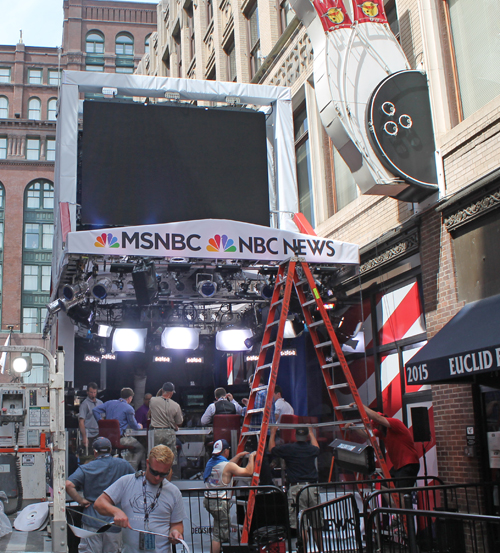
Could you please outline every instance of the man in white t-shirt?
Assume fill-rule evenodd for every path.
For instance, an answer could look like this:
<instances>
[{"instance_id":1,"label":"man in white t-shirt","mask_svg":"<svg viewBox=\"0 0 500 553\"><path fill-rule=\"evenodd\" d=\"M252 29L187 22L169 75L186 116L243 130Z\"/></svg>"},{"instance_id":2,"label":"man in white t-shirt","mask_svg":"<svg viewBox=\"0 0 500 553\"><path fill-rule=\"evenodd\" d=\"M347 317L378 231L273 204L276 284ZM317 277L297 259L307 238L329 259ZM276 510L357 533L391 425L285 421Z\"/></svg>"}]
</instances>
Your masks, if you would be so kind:
<instances>
[{"instance_id":1,"label":"man in white t-shirt","mask_svg":"<svg viewBox=\"0 0 500 553\"><path fill-rule=\"evenodd\" d=\"M114 524L124 528L122 553L135 553L139 551L155 551L159 553L170 553L170 543L178 543L178 539L183 539L183 520L185 516L182 495L178 488L166 479L171 473L173 461L173 453L167 446L159 445L150 450L146 471L122 477L104 491L95 502L94 507L100 514L113 517Z\"/></svg>"},{"instance_id":2,"label":"man in white t-shirt","mask_svg":"<svg viewBox=\"0 0 500 553\"><path fill-rule=\"evenodd\" d=\"M281 416L285 414L289 414L293 415L294 411L293 407L282 397L282 390L280 386L276 384L274 393L275 409L275 418L277 423L280 422Z\"/></svg>"}]
</instances>

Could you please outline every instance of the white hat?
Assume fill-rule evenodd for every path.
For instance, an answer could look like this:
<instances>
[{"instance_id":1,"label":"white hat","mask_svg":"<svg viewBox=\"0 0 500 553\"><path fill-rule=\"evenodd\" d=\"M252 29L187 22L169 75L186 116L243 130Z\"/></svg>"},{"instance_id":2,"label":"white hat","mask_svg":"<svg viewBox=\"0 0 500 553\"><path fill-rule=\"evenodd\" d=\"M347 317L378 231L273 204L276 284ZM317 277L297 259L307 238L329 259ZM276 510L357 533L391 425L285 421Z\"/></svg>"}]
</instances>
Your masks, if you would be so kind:
<instances>
[{"instance_id":1,"label":"white hat","mask_svg":"<svg viewBox=\"0 0 500 553\"><path fill-rule=\"evenodd\" d=\"M229 443L224 439L221 439L216 441L214 445L212 454L215 455L222 453L225 449L229 449L230 447Z\"/></svg>"}]
</instances>

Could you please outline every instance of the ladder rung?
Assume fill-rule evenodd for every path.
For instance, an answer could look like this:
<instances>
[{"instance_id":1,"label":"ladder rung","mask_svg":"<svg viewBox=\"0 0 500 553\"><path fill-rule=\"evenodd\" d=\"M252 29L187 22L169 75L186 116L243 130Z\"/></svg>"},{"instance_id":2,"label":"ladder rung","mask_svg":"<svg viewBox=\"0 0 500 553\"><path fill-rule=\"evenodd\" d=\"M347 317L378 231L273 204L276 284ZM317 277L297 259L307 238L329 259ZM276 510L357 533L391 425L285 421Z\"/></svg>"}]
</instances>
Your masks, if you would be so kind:
<instances>
[{"instance_id":1,"label":"ladder rung","mask_svg":"<svg viewBox=\"0 0 500 553\"><path fill-rule=\"evenodd\" d=\"M270 342L266 344L262 344L261 348L262 350L265 349L272 347L274 347L276 343L276 341L272 342Z\"/></svg>"},{"instance_id":2,"label":"ladder rung","mask_svg":"<svg viewBox=\"0 0 500 553\"><path fill-rule=\"evenodd\" d=\"M333 345L331 341L326 341L328 342L325 342L315 345L315 348L320 348Z\"/></svg>"},{"instance_id":3,"label":"ladder rung","mask_svg":"<svg viewBox=\"0 0 500 553\"><path fill-rule=\"evenodd\" d=\"M279 319L275 321L273 321L273 322L266 325L266 329L270 328L271 327L279 324L280 320Z\"/></svg>"},{"instance_id":4,"label":"ladder rung","mask_svg":"<svg viewBox=\"0 0 500 553\"><path fill-rule=\"evenodd\" d=\"M260 413L264 411L265 410L264 406L263 408L259 408L247 410L246 414Z\"/></svg>"},{"instance_id":5,"label":"ladder rung","mask_svg":"<svg viewBox=\"0 0 500 553\"><path fill-rule=\"evenodd\" d=\"M333 363L329 363L321 366L322 369L324 369L336 367L341 365L340 362L335 362Z\"/></svg>"},{"instance_id":6,"label":"ladder rung","mask_svg":"<svg viewBox=\"0 0 500 553\"><path fill-rule=\"evenodd\" d=\"M258 431L246 431L241 433L241 436L245 436L258 435L260 434L260 430L256 430Z\"/></svg>"},{"instance_id":7,"label":"ladder rung","mask_svg":"<svg viewBox=\"0 0 500 553\"><path fill-rule=\"evenodd\" d=\"M301 307L306 307L310 305L316 304L316 300L314 299L307 301L301 304L303 306Z\"/></svg>"},{"instance_id":8,"label":"ladder rung","mask_svg":"<svg viewBox=\"0 0 500 553\"><path fill-rule=\"evenodd\" d=\"M276 306L282 303L283 303L283 299L279 299L281 300L278 300L270 305L270 308L274 308Z\"/></svg>"},{"instance_id":9,"label":"ladder rung","mask_svg":"<svg viewBox=\"0 0 500 553\"><path fill-rule=\"evenodd\" d=\"M296 283L296 286L302 286L303 284L307 284L308 282L307 278L301 280Z\"/></svg>"},{"instance_id":10,"label":"ladder rung","mask_svg":"<svg viewBox=\"0 0 500 553\"><path fill-rule=\"evenodd\" d=\"M257 387L252 389L251 392L251 393L253 392L255 393L262 390L266 390L268 389L268 385L267 384L265 385L261 385Z\"/></svg>"},{"instance_id":11,"label":"ladder rung","mask_svg":"<svg viewBox=\"0 0 500 553\"><path fill-rule=\"evenodd\" d=\"M275 287L284 285L285 284L287 279L285 278L283 278L283 279L275 281Z\"/></svg>"},{"instance_id":12,"label":"ladder rung","mask_svg":"<svg viewBox=\"0 0 500 553\"><path fill-rule=\"evenodd\" d=\"M321 321L316 321L308 325L307 324L308 328L313 328L317 326L323 325L325 324L324 320L319 320Z\"/></svg>"},{"instance_id":13,"label":"ladder rung","mask_svg":"<svg viewBox=\"0 0 500 553\"><path fill-rule=\"evenodd\" d=\"M267 369L272 367L272 363L268 363L268 364L256 367L256 371L255 372L262 370Z\"/></svg>"},{"instance_id":14,"label":"ladder rung","mask_svg":"<svg viewBox=\"0 0 500 553\"><path fill-rule=\"evenodd\" d=\"M344 405L334 406L335 411L352 410L357 410L357 407L355 406L351 406L349 403L348 405Z\"/></svg>"},{"instance_id":15,"label":"ladder rung","mask_svg":"<svg viewBox=\"0 0 500 553\"><path fill-rule=\"evenodd\" d=\"M328 386L328 389L336 389L349 387L349 385L346 381L345 383L336 384Z\"/></svg>"}]
</instances>

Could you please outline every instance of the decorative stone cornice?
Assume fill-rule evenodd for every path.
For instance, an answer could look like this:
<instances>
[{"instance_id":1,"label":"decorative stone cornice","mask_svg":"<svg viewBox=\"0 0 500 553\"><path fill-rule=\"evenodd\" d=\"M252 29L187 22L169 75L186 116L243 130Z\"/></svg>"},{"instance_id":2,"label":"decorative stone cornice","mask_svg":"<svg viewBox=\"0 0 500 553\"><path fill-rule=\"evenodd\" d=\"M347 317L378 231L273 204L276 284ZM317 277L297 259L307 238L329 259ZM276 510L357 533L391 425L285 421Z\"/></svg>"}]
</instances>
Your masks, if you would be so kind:
<instances>
[{"instance_id":1,"label":"decorative stone cornice","mask_svg":"<svg viewBox=\"0 0 500 553\"><path fill-rule=\"evenodd\" d=\"M418 230L416 229L397 242L386 248L382 253L375 256L362 263L360 266L360 274L365 275L374 270L378 270L388 264L407 256L411 253L418 250L419 246L419 239Z\"/></svg>"},{"instance_id":2,"label":"decorative stone cornice","mask_svg":"<svg viewBox=\"0 0 500 553\"><path fill-rule=\"evenodd\" d=\"M467 224L488 213L500 207L500 189L489 193L480 199L470 203L470 204L444 217L444 225L448 232L451 232L462 226Z\"/></svg>"}]
</instances>

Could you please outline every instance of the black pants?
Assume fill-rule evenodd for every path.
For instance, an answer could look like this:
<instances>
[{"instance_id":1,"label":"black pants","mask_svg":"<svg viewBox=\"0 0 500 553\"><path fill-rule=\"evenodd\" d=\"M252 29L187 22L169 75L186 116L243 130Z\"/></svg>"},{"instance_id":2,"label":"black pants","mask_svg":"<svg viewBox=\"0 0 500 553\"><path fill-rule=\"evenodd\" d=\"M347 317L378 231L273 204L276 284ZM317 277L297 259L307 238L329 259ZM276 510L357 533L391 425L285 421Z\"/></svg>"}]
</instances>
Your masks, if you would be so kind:
<instances>
[{"instance_id":1,"label":"black pants","mask_svg":"<svg viewBox=\"0 0 500 553\"><path fill-rule=\"evenodd\" d=\"M390 473L393 478L401 478L395 482L395 487L400 488L412 487L415 485L416 481L420 468L420 464L415 463L406 465L396 470L394 468L391 468Z\"/></svg>"},{"instance_id":2,"label":"black pants","mask_svg":"<svg viewBox=\"0 0 500 553\"><path fill-rule=\"evenodd\" d=\"M265 450L262 461L259 484L262 485L272 485L272 473L270 465L270 454L268 451L269 434L266 439L266 443ZM245 446L245 451L252 452L257 450L259 436L251 435L247 440Z\"/></svg>"}]
</instances>

